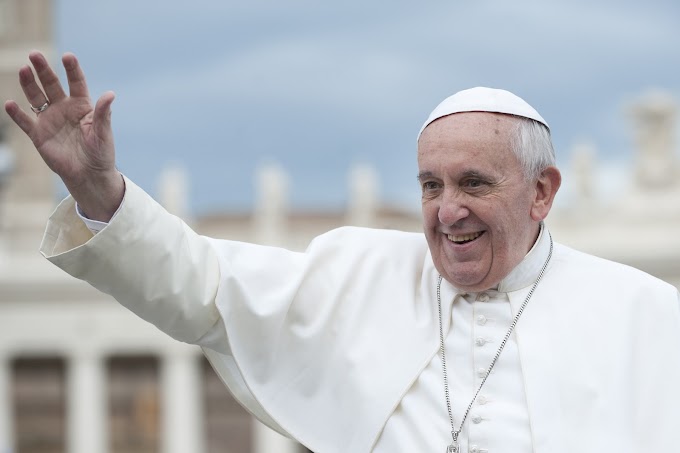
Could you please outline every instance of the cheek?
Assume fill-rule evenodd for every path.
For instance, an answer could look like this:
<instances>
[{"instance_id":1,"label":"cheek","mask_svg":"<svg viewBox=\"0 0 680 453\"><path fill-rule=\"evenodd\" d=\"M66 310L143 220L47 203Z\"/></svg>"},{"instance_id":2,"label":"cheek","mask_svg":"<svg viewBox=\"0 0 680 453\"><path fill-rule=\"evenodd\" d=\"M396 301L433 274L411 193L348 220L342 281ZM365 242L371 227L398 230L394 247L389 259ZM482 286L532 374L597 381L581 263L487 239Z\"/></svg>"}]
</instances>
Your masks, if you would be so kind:
<instances>
[{"instance_id":1,"label":"cheek","mask_svg":"<svg viewBox=\"0 0 680 453\"><path fill-rule=\"evenodd\" d=\"M422 209L423 225L426 231L436 227L439 222L439 217L438 219L439 211L438 206L434 203L430 201L424 201L422 205Z\"/></svg>"},{"instance_id":2,"label":"cheek","mask_svg":"<svg viewBox=\"0 0 680 453\"><path fill-rule=\"evenodd\" d=\"M527 251L522 249L526 241L527 235L531 228L531 224L528 221L528 213L520 209L512 210L505 210L497 209L492 230L492 244L494 260L501 264L508 261L515 261L523 257Z\"/></svg>"}]
</instances>

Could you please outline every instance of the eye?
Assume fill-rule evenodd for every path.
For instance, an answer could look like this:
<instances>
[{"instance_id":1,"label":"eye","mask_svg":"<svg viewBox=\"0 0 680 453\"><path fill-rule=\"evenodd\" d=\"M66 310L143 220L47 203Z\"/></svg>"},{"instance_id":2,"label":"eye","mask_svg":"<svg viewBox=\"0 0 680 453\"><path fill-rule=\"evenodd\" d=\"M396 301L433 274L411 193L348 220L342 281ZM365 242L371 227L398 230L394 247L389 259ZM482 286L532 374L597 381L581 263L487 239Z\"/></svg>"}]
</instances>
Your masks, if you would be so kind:
<instances>
[{"instance_id":1,"label":"eye","mask_svg":"<svg viewBox=\"0 0 680 453\"><path fill-rule=\"evenodd\" d=\"M486 184L483 180L475 178L471 178L464 181L463 181L462 185L465 187L473 189L479 188L485 185Z\"/></svg>"},{"instance_id":2,"label":"eye","mask_svg":"<svg viewBox=\"0 0 680 453\"><path fill-rule=\"evenodd\" d=\"M440 184L434 181L426 181L422 183L422 187L423 191L432 191L437 190L440 186Z\"/></svg>"}]
</instances>

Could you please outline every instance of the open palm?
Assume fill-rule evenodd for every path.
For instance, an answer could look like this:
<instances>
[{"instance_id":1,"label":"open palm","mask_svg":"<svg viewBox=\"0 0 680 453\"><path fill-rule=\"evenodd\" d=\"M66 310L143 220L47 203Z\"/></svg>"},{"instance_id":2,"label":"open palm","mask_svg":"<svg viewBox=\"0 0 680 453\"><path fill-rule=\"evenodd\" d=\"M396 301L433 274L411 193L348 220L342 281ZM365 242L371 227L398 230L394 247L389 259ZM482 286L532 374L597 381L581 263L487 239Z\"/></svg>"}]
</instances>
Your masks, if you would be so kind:
<instances>
[{"instance_id":1,"label":"open palm","mask_svg":"<svg viewBox=\"0 0 680 453\"><path fill-rule=\"evenodd\" d=\"M123 182L115 167L115 151L110 119L110 107L114 97L112 92L105 93L93 108L89 95L84 75L75 56L69 53L63 56L69 87L69 96L65 93L58 78L41 53L33 52L29 57L42 86L41 90L30 67L24 65L19 72L20 83L29 103L36 108L48 106L34 117L25 112L13 101L9 101L4 105L7 113L32 141L45 162L63 181L70 192L92 218L107 217L114 212L121 200L124 189Z\"/></svg>"}]
</instances>

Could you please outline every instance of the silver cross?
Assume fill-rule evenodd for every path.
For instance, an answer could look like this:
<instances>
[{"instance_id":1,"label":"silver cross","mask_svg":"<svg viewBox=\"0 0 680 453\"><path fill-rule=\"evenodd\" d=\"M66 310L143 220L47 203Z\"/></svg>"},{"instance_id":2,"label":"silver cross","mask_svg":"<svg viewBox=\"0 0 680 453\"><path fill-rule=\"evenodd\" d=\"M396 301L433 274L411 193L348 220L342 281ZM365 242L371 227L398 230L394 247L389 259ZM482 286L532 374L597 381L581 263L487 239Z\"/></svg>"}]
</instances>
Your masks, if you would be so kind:
<instances>
[{"instance_id":1,"label":"silver cross","mask_svg":"<svg viewBox=\"0 0 680 453\"><path fill-rule=\"evenodd\" d=\"M447 447L446 453L460 453L458 438L460 431L451 430L452 439L452 443Z\"/></svg>"},{"instance_id":2,"label":"silver cross","mask_svg":"<svg viewBox=\"0 0 680 453\"><path fill-rule=\"evenodd\" d=\"M459 445L457 441L447 447L446 453L460 453Z\"/></svg>"}]
</instances>

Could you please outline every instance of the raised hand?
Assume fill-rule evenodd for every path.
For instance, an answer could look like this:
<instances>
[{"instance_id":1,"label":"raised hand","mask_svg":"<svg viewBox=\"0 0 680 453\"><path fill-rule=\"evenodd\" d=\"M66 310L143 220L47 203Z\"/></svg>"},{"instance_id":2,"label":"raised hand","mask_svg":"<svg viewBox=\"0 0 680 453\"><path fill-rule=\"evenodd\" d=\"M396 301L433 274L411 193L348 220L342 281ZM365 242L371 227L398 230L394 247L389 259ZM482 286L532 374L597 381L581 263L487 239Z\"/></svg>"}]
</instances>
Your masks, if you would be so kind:
<instances>
[{"instance_id":1,"label":"raised hand","mask_svg":"<svg viewBox=\"0 0 680 453\"><path fill-rule=\"evenodd\" d=\"M69 88L69 96L65 93L57 76L40 52L32 52L29 57L43 88L38 85L29 65L19 69L20 84L34 113L29 114L21 109L16 102L10 100L5 103L5 109L14 122L26 133L49 168L57 174L88 217L95 220L108 221L121 203L125 191L123 179L115 167L115 152L111 121L111 106L115 95L111 92L104 93L93 108L89 95L85 77L74 54L66 54L61 58L66 71Z\"/></svg>"}]
</instances>

